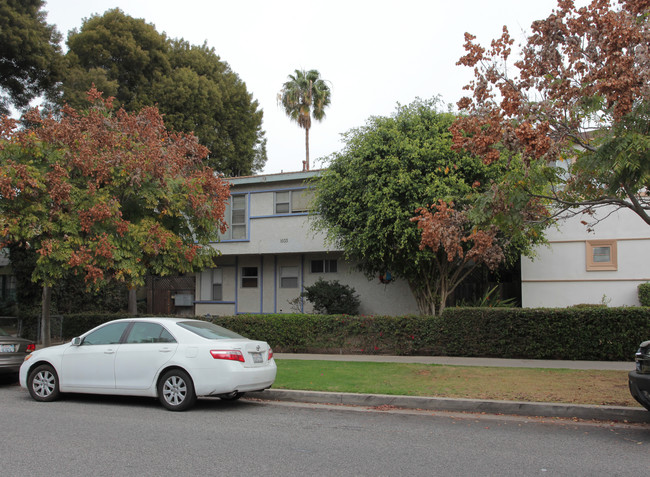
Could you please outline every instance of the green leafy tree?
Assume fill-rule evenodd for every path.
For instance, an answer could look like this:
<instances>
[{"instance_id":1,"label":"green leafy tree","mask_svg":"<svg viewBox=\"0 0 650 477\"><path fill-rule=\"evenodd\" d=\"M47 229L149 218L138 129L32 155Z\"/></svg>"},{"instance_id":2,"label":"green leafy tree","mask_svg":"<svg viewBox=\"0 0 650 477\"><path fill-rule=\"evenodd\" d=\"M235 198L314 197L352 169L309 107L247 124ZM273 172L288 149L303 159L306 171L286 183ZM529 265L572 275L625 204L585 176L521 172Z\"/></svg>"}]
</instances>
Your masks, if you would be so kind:
<instances>
[{"instance_id":1,"label":"green leafy tree","mask_svg":"<svg viewBox=\"0 0 650 477\"><path fill-rule=\"evenodd\" d=\"M88 289L99 289L112 280L123 282L131 289L143 284L146 274L165 275L195 271L210 266L218 252L209 245L226 226L222 219L230 186L203 163L207 151L194 136L168 132L156 108L145 108L137 113L113 112L111 100L102 100L101 93L91 89L88 96L94 107L82 113L66 106L60 119L41 115L36 109L23 116L26 128L18 129L14 121L4 116L0 124L0 245L22 243L39 253L31 279L43 287L43 321L44 339L49 340L49 313L51 290L54 283L72 273L83 276Z\"/></svg>"},{"instance_id":2,"label":"green leafy tree","mask_svg":"<svg viewBox=\"0 0 650 477\"><path fill-rule=\"evenodd\" d=\"M54 26L47 24L45 18L46 14L42 9L45 3L41 0L0 0L0 114L8 114L10 105L20 110L27 107L32 99L53 89L61 72L62 55L59 44L61 37Z\"/></svg>"},{"instance_id":3,"label":"green leafy tree","mask_svg":"<svg viewBox=\"0 0 650 477\"><path fill-rule=\"evenodd\" d=\"M648 49L650 42L650 4L644 0L620 0L613 5L609 0L594 0L579 9L572 1L562 0L546 19L535 21L531 26L532 33L522 47L522 57L513 63L511 57L513 40L505 27L501 37L493 41L489 49L475 43L475 37L466 33L465 54L457 63L473 68L476 77L466 88L471 94L457 103L464 113L453 127L455 147L462 148L482 159L485 163L507 157L534 170L526 178L529 194L553 202L557 215L591 214L598 208L629 209L650 225L650 65ZM547 186L543 193L531 189L540 184Z\"/></svg>"},{"instance_id":4,"label":"green leafy tree","mask_svg":"<svg viewBox=\"0 0 650 477\"><path fill-rule=\"evenodd\" d=\"M128 111L137 111L146 106L152 106L159 100L153 86L161 76L170 75L169 46L166 36L157 32L154 26L139 19L132 18L116 8L108 11L102 16L94 15L84 21L80 30L71 30L67 40L68 50L66 57L68 64L68 74L63 80L63 99L74 108L83 108L87 106L86 93L93 85L98 88L108 85L113 87L104 92L115 97L116 105Z\"/></svg>"},{"instance_id":5,"label":"green leafy tree","mask_svg":"<svg viewBox=\"0 0 650 477\"><path fill-rule=\"evenodd\" d=\"M370 117L365 126L346 133L344 150L331 156L329 166L314 183L316 194L314 210L315 226L325 231L331 241L371 279L389 271L393 277L407 280L422 314L434 314L445 306L446 296L466 275L467 256L477 262L500 262L507 257L515 258L533 242L541 239L540 231L529 227L507 229L496 234L486 233L499 247L501 254L489 247L477 247L471 231L491 222L493 214L488 204L480 208L472 206L504 175L505 165L498 163L487 165L468 155L452 151L452 139L449 129L455 118L452 113L439 112L437 100L417 100L407 106L399 106L392 117ZM453 225L458 241L443 240L443 246L436 245L422 234L414 217L420 211L422 229L430 230L424 212L433 204L440 204L440 200L455 204L453 211L460 211L447 221L435 219L444 228ZM454 247L460 245L463 250L456 254ZM445 239L454 238L446 232Z\"/></svg>"},{"instance_id":6,"label":"green leafy tree","mask_svg":"<svg viewBox=\"0 0 650 477\"><path fill-rule=\"evenodd\" d=\"M331 103L331 91L326 81L320 78L320 73L316 70L295 70L295 74L288 76L289 80L285 82L282 89L278 95L278 101L283 107L287 116L305 130L306 159L303 165L303 170L309 170L310 165L309 148L309 132L313 119L320 121L325 118L325 110Z\"/></svg>"},{"instance_id":7,"label":"green leafy tree","mask_svg":"<svg viewBox=\"0 0 650 477\"><path fill-rule=\"evenodd\" d=\"M160 77L155 86L159 98L158 105L169 127L181 131L192 131L200 138L200 142L210 150L207 162L210 166L230 176L246 175L261 171L266 161L266 140L261 127L263 114L258 103L247 90L245 83L216 54L214 49L205 45L195 46L181 40L175 40L170 43L170 61L172 69L171 75Z\"/></svg>"},{"instance_id":8,"label":"green leafy tree","mask_svg":"<svg viewBox=\"0 0 650 477\"><path fill-rule=\"evenodd\" d=\"M69 49L66 58L69 66L63 81L60 102L64 101L76 108L85 107L85 92L93 86L116 98L116 104L128 111L137 111L146 106L156 106L164 116L168 128L194 134L210 152L204 162L214 169L227 175L245 175L261 171L266 161L266 142L262 128L263 113L239 76L207 45L195 46L185 41L169 39L143 20L130 17L117 8L85 20L80 30L71 32L67 41Z\"/></svg>"}]
</instances>

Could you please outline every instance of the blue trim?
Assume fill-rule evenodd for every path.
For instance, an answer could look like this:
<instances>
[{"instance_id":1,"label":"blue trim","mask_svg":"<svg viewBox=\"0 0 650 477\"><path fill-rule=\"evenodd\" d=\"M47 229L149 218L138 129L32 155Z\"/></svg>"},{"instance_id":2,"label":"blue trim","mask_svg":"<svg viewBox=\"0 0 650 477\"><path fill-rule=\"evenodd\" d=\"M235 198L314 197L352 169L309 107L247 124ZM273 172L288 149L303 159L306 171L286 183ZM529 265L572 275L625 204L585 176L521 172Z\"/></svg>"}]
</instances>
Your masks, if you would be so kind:
<instances>
[{"instance_id":1,"label":"blue trim","mask_svg":"<svg viewBox=\"0 0 650 477\"><path fill-rule=\"evenodd\" d=\"M227 240L223 240L210 242L208 242L212 244L225 243L235 243L239 242L246 243L251 241L248 239L225 239Z\"/></svg>"},{"instance_id":2,"label":"blue trim","mask_svg":"<svg viewBox=\"0 0 650 477\"><path fill-rule=\"evenodd\" d=\"M250 219L262 219L269 218L286 217L303 216L307 216L310 214L307 212L299 212L295 213L287 213L279 214L267 215L255 216L251 216Z\"/></svg>"},{"instance_id":3,"label":"blue trim","mask_svg":"<svg viewBox=\"0 0 650 477\"><path fill-rule=\"evenodd\" d=\"M274 254L274 306L273 304L274 313L277 313L278 288L278 256Z\"/></svg>"},{"instance_id":4,"label":"blue trim","mask_svg":"<svg viewBox=\"0 0 650 477\"><path fill-rule=\"evenodd\" d=\"M264 256L260 254L260 264L258 276L259 283L260 303L260 314L264 313L263 312L264 284L263 276L264 278Z\"/></svg>"},{"instance_id":5,"label":"blue trim","mask_svg":"<svg viewBox=\"0 0 650 477\"><path fill-rule=\"evenodd\" d=\"M234 311L236 315L238 312L238 300L239 278L239 257L235 255L235 311Z\"/></svg>"},{"instance_id":6,"label":"blue trim","mask_svg":"<svg viewBox=\"0 0 650 477\"><path fill-rule=\"evenodd\" d=\"M250 214L251 210L251 198L252 194L250 192L246 194L248 195L247 215L247 240L250 241L251 225L251 218Z\"/></svg>"},{"instance_id":7,"label":"blue trim","mask_svg":"<svg viewBox=\"0 0 650 477\"><path fill-rule=\"evenodd\" d=\"M310 188L307 186L297 186L293 187L289 187L270 189L258 190L246 192L252 194L264 193L279 192L283 192L297 190L305 190ZM235 196L239 193L235 192Z\"/></svg>"},{"instance_id":8,"label":"blue trim","mask_svg":"<svg viewBox=\"0 0 650 477\"><path fill-rule=\"evenodd\" d=\"M301 313L304 313L304 298L302 297L302 293L304 290L304 268L305 258L304 254L301 254L301 279L300 292L301 290L300 297L300 307Z\"/></svg>"},{"instance_id":9,"label":"blue trim","mask_svg":"<svg viewBox=\"0 0 650 477\"><path fill-rule=\"evenodd\" d=\"M194 301L194 304L220 304L233 305L237 303L234 301L222 301L204 300L198 300Z\"/></svg>"}]
</instances>

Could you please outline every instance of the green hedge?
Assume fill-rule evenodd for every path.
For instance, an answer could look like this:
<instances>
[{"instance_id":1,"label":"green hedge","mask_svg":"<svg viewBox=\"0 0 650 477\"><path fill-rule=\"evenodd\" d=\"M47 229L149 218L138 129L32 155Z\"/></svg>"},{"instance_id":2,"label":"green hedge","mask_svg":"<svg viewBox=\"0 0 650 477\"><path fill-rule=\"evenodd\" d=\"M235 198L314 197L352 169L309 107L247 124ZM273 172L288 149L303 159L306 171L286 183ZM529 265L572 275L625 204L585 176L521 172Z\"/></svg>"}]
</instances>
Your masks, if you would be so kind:
<instances>
[{"instance_id":1,"label":"green hedge","mask_svg":"<svg viewBox=\"0 0 650 477\"><path fill-rule=\"evenodd\" d=\"M277 352L309 352L483 357L539 359L596 360L632 360L640 342L650 338L650 308L591 308L541 309L504 308L447 308L442 317L405 316L401 317L374 316L270 315L243 315L235 317L215 317L212 321L253 339L267 340Z\"/></svg>"},{"instance_id":2,"label":"green hedge","mask_svg":"<svg viewBox=\"0 0 650 477\"><path fill-rule=\"evenodd\" d=\"M638 287L638 294L639 300L642 306L650 306L650 283L643 283L645 284L640 284Z\"/></svg>"},{"instance_id":3,"label":"green hedge","mask_svg":"<svg viewBox=\"0 0 650 477\"><path fill-rule=\"evenodd\" d=\"M427 355L541 359L593 360L632 360L640 342L650 338L650 308L642 307L608 308L594 307L589 308L539 309L505 308L447 308L442 317L405 316L400 317L290 314L268 315L242 315L227 317L211 317L212 321L252 339L268 341L276 352L412 355ZM77 314L64 316L63 334L67 339L76 336L103 322L124 317L124 315Z\"/></svg>"}]
</instances>

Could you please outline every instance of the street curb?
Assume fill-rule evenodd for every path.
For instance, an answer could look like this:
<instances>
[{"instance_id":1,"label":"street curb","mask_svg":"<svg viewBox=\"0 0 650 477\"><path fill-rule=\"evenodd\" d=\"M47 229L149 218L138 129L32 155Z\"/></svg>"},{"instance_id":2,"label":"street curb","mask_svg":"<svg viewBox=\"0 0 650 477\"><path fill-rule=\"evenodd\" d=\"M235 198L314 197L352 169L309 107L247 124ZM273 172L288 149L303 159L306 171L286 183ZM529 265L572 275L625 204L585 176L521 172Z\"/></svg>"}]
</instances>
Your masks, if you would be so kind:
<instances>
[{"instance_id":1,"label":"street curb","mask_svg":"<svg viewBox=\"0 0 650 477\"><path fill-rule=\"evenodd\" d=\"M398 408L477 413L504 414L527 416L571 418L590 420L617 421L633 423L650 423L650 412L642 408L632 408L620 406L579 405L567 404L530 402L462 399L412 396L320 392L312 391L280 390L274 389L260 392L246 393L246 397L272 401L282 401L327 404L338 404L369 407L386 406L393 406Z\"/></svg>"}]
</instances>

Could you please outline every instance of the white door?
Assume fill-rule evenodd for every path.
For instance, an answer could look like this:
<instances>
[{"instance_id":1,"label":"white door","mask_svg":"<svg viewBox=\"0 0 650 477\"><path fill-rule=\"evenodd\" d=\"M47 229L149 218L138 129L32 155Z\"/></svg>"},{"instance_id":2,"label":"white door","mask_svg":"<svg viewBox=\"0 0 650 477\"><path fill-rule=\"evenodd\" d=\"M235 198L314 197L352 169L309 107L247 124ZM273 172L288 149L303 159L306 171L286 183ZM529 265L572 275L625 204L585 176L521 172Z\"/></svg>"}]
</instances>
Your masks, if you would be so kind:
<instances>
[{"instance_id":1,"label":"white door","mask_svg":"<svg viewBox=\"0 0 650 477\"><path fill-rule=\"evenodd\" d=\"M85 337L80 346L70 346L66 351L62 359L60 380L63 388L69 387L82 388L97 388L110 389L115 388L115 374L114 365L116 355L122 335L130 323L126 322L108 324L98 329Z\"/></svg>"},{"instance_id":2,"label":"white door","mask_svg":"<svg viewBox=\"0 0 650 477\"><path fill-rule=\"evenodd\" d=\"M117 389L147 389L154 385L154 380L158 372L163 366L174 354L177 348L178 344L171 334L162 326L156 323L140 322L135 322L124 342L118 350L115 361L115 376Z\"/></svg>"}]
</instances>

